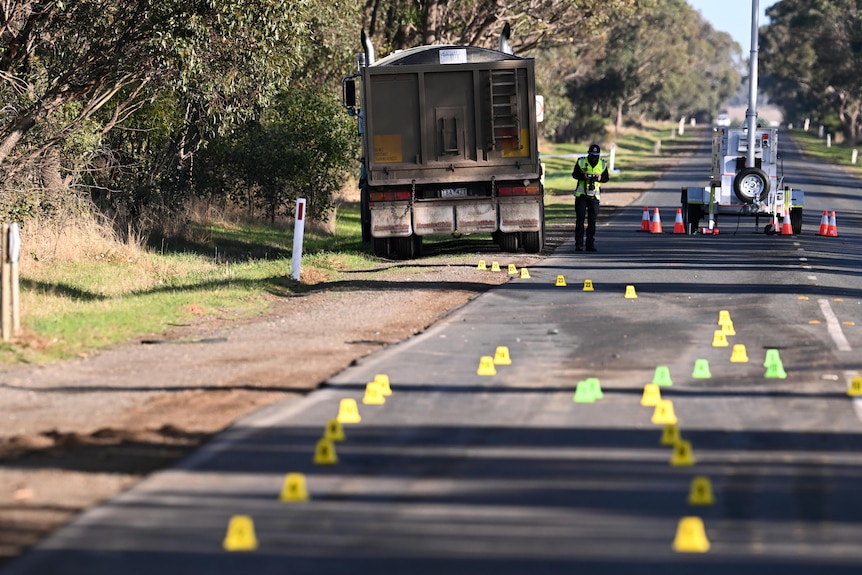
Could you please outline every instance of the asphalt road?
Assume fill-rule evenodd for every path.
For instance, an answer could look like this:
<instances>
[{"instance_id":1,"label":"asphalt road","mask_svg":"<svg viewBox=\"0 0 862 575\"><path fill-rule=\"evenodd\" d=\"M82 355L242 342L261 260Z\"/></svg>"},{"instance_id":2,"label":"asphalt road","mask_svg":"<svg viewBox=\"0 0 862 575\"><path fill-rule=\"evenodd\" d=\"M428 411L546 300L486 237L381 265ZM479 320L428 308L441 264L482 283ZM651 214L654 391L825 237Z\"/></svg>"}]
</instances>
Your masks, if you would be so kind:
<instances>
[{"instance_id":1,"label":"asphalt road","mask_svg":"<svg viewBox=\"0 0 862 575\"><path fill-rule=\"evenodd\" d=\"M529 272L483 295L417 337L367 358L300 402L274 406L245 419L179 465L75 520L9 567L2 574L231 573L408 573L412 574L619 573L860 573L862 560L862 400L846 395L851 379L862 372L862 205L859 182L800 160L792 145L785 147L786 183L806 191L803 233L795 237L756 234L753 219L722 219L718 237L672 235L681 186L704 185L709 164L706 150L676 167L635 205L604 219L598 233L598 253L576 253L570 242ZM672 447L659 444L664 427L650 422L655 409L640 405L644 389L661 365L669 370L673 385L660 387L662 398L672 400L682 439L690 441L693 465L671 465ZM362 423L345 425L346 440L335 444L337 465L314 465L315 444L344 397L358 400ZM749 362L731 362L731 347L713 346L721 310L729 311L737 335L726 337L730 345L745 344ZM311 501L287 503L278 500L286 473L305 473ZM382 406L362 404L364 385L380 373L389 375L393 393ZM246 542L244 532L227 529L236 514L253 520L257 549L225 552L222 541ZM702 542L698 532L678 529L683 517L699 517L710 546L707 552L675 552L674 539L691 548ZM694 477L709 478L715 504L693 507L687 501ZM577 382L598 377L605 396L591 403L573 402ZM639 233L643 205L660 208L665 234ZM498 346L507 346L513 364L496 366L496 375L478 375L482 356L494 356ZM823 209L836 210L839 238L816 236ZM778 350L787 379L766 378L767 349ZM706 360L710 378L693 377ZM595 291L582 290L589 279Z\"/></svg>"}]
</instances>

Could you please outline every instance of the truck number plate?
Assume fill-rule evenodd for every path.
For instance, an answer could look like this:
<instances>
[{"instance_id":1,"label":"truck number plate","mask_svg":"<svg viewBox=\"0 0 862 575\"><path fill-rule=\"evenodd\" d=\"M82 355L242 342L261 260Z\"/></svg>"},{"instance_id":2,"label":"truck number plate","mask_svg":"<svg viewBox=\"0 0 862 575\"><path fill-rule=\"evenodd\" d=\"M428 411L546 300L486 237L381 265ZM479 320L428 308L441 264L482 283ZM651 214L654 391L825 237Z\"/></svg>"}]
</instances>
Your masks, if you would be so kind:
<instances>
[{"instance_id":1,"label":"truck number plate","mask_svg":"<svg viewBox=\"0 0 862 575\"><path fill-rule=\"evenodd\" d=\"M458 188L447 188L441 190L441 198L450 198L467 197L467 188L460 187Z\"/></svg>"}]
</instances>

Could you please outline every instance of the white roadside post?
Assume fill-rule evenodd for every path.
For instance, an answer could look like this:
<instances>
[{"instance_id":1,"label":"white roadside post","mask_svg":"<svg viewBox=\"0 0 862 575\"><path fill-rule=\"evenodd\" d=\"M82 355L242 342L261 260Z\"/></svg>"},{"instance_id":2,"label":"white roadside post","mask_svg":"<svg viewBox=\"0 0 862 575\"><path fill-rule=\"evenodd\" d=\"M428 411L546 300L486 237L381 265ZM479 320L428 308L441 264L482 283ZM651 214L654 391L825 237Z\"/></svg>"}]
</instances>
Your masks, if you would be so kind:
<instances>
[{"instance_id":1,"label":"white roadside post","mask_svg":"<svg viewBox=\"0 0 862 575\"><path fill-rule=\"evenodd\" d=\"M9 255L11 271L11 295L12 317L12 324L13 336L18 336L21 330L20 311L20 297L19 264L21 247L20 230L19 225L16 221L10 224L9 235Z\"/></svg>"},{"instance_id":2,"label":"white roadside post","mask_svg":"<svg viewBox=\"0 0 862 575\"><path fill-rule=\"evenodd\" d=\"M857 163L858 155L858 149L853 149L851 155L851 163L855 165Z\"/></svg>"},{"instance_id":3,"label":"white roadside post","mask_svg":"<svg viewBox=\"0 0 862 575\"><path fill-rule=\"evenodd\" d=\"M304 232L305 211L306 199L300 198L297 199L295 223L293 249L291 267L291 278L300 281L303 238Z\"/></svg>"},{"instance_id":4,"label":"white roadside post","mask_svg":"<svg viewBox=\"0 0 862 575\"><path fill-rule=\"evenodd\" d=\"M0 323L0 331L3 341L9 341L20 332L18 264L21 244L19 227L16 223L2 225L2 245L0 245L0 257L2 257L2 272L0 282Z\"/></svg>"},{"instance_id":5,"label":"white roadside post","mask_svg":"<svg viewBox=\"0 0 862 575\"><path fill-rule=\"evenodd\" d=\"M610 146L609 163L609 173L615 173L616 144L611 142Z\"/></svg>"}]
</instances>

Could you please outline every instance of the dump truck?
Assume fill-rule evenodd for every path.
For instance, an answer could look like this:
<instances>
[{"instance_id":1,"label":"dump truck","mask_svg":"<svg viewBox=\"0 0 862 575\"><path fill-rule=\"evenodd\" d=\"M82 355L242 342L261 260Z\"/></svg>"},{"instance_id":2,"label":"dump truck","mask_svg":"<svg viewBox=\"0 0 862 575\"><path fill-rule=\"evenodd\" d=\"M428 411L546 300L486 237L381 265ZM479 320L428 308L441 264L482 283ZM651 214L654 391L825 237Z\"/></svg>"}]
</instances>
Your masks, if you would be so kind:
<instances>
[{"instance_id":1,"label":"dump truck","mask_svg":"<svg viewBox=\"0 0 862 575\"><path fill-rule=\"evenodd\" d=\"M349 114L357 118L362 151L360 185L363 241L371 241L373 254L386 258L408 259L420 255L423 236L489 233L503 251L539 253L544 243L544 194L537 141L536 91L533 59L514 56L501 36L500 49L451 45L429 45L396 52L375 62L373 47L363 33L364 51L357 55L358 71L342 79L343 103Z\"/></svg>"}]
</instances>

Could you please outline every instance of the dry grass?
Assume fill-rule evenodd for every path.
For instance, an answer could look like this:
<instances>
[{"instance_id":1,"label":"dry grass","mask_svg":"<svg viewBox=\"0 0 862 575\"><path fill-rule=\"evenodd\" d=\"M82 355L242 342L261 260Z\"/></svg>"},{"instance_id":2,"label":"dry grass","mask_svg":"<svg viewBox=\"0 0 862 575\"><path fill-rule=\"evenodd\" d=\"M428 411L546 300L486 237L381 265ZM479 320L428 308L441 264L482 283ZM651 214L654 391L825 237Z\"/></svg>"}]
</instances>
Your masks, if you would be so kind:
<instances>
[{"instance_id":1,"label":"dry grass","mask_svg":"<svg viewBox=\"0 0 862 575\"><path fill-rule=\"evenodd\" d=\"M122 242L110 226L101 224L94 219L83 217L49 222L38 219L29 220L21 225L22 255L20 264L21 274L37 273L40 268L64 263L103 262L125 262L134 263L145 254L141 241Z\"/></svg>"}]
</instances>

